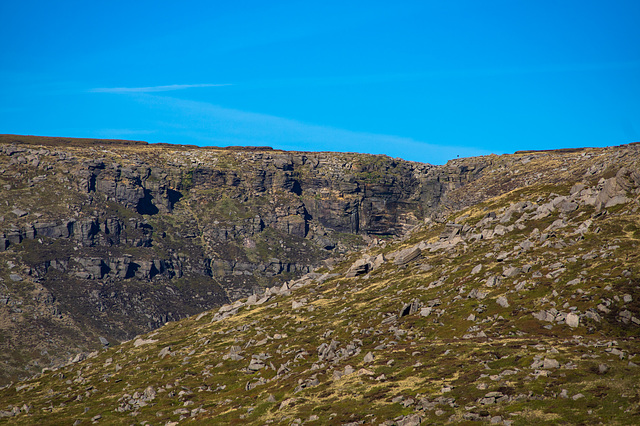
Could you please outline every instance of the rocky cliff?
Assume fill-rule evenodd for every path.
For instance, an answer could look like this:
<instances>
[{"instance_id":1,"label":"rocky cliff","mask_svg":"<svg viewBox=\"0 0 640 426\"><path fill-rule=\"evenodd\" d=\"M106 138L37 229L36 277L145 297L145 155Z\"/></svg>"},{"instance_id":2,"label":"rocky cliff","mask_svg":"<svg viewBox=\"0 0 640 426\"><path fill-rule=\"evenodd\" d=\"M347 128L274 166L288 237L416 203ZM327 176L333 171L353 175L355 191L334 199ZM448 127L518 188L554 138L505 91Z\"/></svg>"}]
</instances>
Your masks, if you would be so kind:
<instances>
[{"instance_id":1,"label":"rocky cliff","mask_svg":"<svg viewBox=\"0 0 640 426\"><path fill-rule=\"evenodd\" d=\"M0 141L0 277L3 358L2 381L14 377L26 368L30 373L106 343L113 344L164 324L278 285L375 241L400 236L434 212L448 192L480 177L492 158L469 159L446 166L434 166L381 156L356 154L283 152L265 148L203 148L124 141L90 140L3 135Z\"/></svg>"},{"instance_id":2,"label":"rocky cliff","mask_svg":"<svg viewBox=\"0 0 640 426\"><path fill-rule=\"evenodd\" d=\"M10 320L26 330L36 314L13 301L39 297L44 306L58 306L42 288L59 278L81 302L84 289L97 282L128 295L124 307L108 306L115 318L123 308L159 304L167 286L183 299L187 288L202 296L204 284L191 284L197 276L226 288L242 289L242 279L256 291L224 305L165 325L114 347L77 355L65 365L49 367L34 377L0 388L0 420L14 424L60 424L60 419L77 424L197 424L362 425L474 424L478 422L507 425L554 424L637 424L640 416L640 249L640 144L618 147L548 152L530 152L455 161L437 168L374 157L360 157L390 165L383 175L363 175L342 163L345 181L354 176L346 192L333 177L324 177L329 192L313 198L305 176L338 173L339 168L306 169L292 160L289 171L273 167L274 178L261 180L266 189L242 187L248 179L237 173L217 182L227 190L222 197L209 182L224 171L221 158L292 155L265 151L210 153L220 163L203 174L195 171L172 188L182 194L170 213L130 214L136 227L124 219L119 243L107 247L129 247L124 241L149 241L130 248L128 260L111 267L107 256L81 254L108 249L101 242L103 217L97 207L97 235L86 248L75 227L83 219L80 213L67 237L26 237L3 252L3 286L13 292L2 310L23 309ZM316 270L274 285L286 273L254 267L263 263L259 247L264 241L268 255L287 261L296 249L313 260L342 253ZM29 247L50 243L50 268L40 279L24 271ZM293 193L272 185L279 173L299 171ZM419 223L398 237L381 238L381 229L366 223L387 224L397 231ZM375 191L376 202L367 198L376 179L396 182L398 187ZM396 210L372 221L370 208L382 210L383 199ZM331 218L321 224L311 202L323 203ZM358 223L358 235L333 230L330 225ZM178 250L180 241L186 242L178 259L143 253ZM367 247L347 253L352 238L366 238ZM326 206L358 206L358 220L340 208ZM166 272L180 269L187 278L180 284ZM353 166L358 156L336 154L328 157L349 159ZM461 175L474 165L476 172L462 183ZM23 208L13 215L25 218L36 213ZM92 327L89 315L73 323ZM413 173L394 177L397 167ZM423 219L433 202L439 207ZM74 258L92 258L80 266ZM133 276L110 281L109 275ZM173 148L172 161L183 151ZM100 198L98 191L82 195ZM193 259L212 259L203 265ZM105 300L98 290L95 301Z\"/></svg>"}]
</instances>

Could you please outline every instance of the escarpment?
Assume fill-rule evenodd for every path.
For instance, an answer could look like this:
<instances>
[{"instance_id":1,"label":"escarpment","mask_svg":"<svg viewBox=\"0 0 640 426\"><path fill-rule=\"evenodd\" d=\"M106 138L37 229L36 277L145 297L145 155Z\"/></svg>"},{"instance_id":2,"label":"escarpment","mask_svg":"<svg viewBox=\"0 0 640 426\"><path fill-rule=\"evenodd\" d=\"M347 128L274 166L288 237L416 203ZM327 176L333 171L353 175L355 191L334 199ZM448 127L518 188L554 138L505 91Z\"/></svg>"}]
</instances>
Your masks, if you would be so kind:
<instances>
[{"instance_id":1,"label":"escarpment","mask_svg":"<svg viewBox=\"0 0 640 426\"><path fill-rule=\"evenodd\" d=\"M495 424L631 424L640 413L639 368L640 294L640 144L616 147L522 153L452 161L439 168L380 157L339 154L284 153L266 150L198 150L175 147L164 158L156 147L134 151L141 164L182 172L164 178L164 186L181 194L168 213L140 214L133 199L127 208L96 190L86 190L74 203L79 209L59 220L32 206L5 203L5 223L13 223L23 239L0 251L2 287L0 306L2 331L16 342L38 335L29 353L12 351L28 360L30 371L45 366L33 377L0 387L0 420L14 424L104 423L177 424L352 424L393 425L490 423ZM169 322L118 345L70 355L64 364L43 364L44 351L56 349L55 341L78 348L98 330L97 347L118 342L113 337ZM51 236L24 231L37 214ZM213 303L224 304L177 321L169 321Z\"/></svg>"},{"instance_id":2,"label":"escarpment","mask_svg":"<svg viewBox=\"0 0 640 426\"><path fill-rule=\"evenodd\" d=\"M5 301L2 313L10 337L4 343L6 353L39 353L23 363L17 356L5 356L4 380L24 371L36 371L80 351L87 351L108 342L119 342L164 324L279 285L379 239L398 237L430 216L447 192L479 177L491 159L477 158L455 166L435 166L374 155L339 153L306 153L277 151L269 148L237 149L202 148L120 141L68 139L5 135L0 137L0 287Z\"/></svg>"}]
</instances>

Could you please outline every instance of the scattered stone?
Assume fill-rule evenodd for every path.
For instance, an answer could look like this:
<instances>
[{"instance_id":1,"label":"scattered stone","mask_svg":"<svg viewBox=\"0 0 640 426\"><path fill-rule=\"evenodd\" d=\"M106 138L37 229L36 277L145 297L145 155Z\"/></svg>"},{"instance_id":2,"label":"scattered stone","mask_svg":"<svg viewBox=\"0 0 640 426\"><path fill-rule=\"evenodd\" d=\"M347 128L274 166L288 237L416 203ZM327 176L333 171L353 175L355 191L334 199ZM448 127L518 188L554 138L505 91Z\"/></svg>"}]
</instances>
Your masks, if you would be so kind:
<instances>
[{"instance_id":1,"label":"scattered stone","mask_svg":"<svg viewBox=\"0 0 640 426\"><path fill-rule=\"evenodd\" d=\"M71 363L77 363L86 359L87 357L85 353L81 352L72 357L71 359Z\"/></svg>"},{"instance_id":2,"label":"scattered stone","mask_svg":"<svg viewBox=\"0 0 640 426\"><path fill-rule=\"evenodd\" d=\"M488 287L494 287L500 286L500 285L502 282L501 278L495 275L488 278L485 284Z\"/></svg>"},{"instance_id":3,"label":"scattered stone","mask_svg":"<svg viewBox=\"0 0 640 426\"><path fill-rule=\"evenodd\" d=\"M362 368L358 370L357 373L359 376L365 375L367 376L371 376L375 374L375 372L364 368Z\"/></svg>"},{"instance_id":4,"label":"scattered stone","mask_svg":"<svg viewBox=\"0 0 640 426\"><path fill-rule=\"evenodd\" d=\"M421 316L426 317L430 315L432 311L433 308L431 307L423 307L422 309L421 307L420 314Z\"/></svg>"},{"instance_id":5,"label":"scattered stone","mask_svg":"<svg viewBox=\"0 0 640 426\"><path fill-rule=\"evenodd\" d=\"M502 276L506 278L510 278L514 277L518 275L522 272L522 269L518 267L510 267L506 269L505 269L502 275Z\"/></svg>"},{"instance_id":6,"label":"scattered stone","mask_svg":"<svg viewBox=\"0 0 640 426\"><path fill-rule=\"evenodd\" d=\"M565 319L567 325L568 325L573 328L578 327L579 323L579 316L573 313L568 313Z\"/></svg>"},{"instance_id":7,"label":"scattered stone","mask_svg":"<svg viewBox=\"0 0 640 426\"><path fill-rule=\"evenodd\" d=\"M579 205L578 204L574 202L565 201L559 204L559 210L563 213L570 213L578 209Z\"/></svg>"},{"instance_id":8,"label":"scattered stone","mask_svg":"<svg viewBox=\"0 0 640 426\"><path fill-rule=\"evenodd\" d=\"M397 420L395 420L395 424L398 426L416 426L422 423L422 418L417 414L409 414Z\"/></svg>"},{"instance_id":9,"label":"scattered stone","mask_svg":"<svg viewBox=\"0 0 640 426\"><path fill-rule=\"evenodd\" d=\"M159 341L155 339L146 339L138 338L133 342L134 347L138 347L143 345L156 343Z\"/></svg>"},{"instance_id":10,"label":"scattered stone","mask_svg":"<svg viewBox=\"0 0 640 426\"><path fill-rule=\"evenodd\" d=\"M581 183L575 183L570 190L570 195L573 195L579 193L587 186Z\"/></svg>"},{"instance_id":11,"label":"scattered stone","mask_svg":"<svg viewBox=\"0 0 640 426\"><path fill-rule=\"evenodd\" d=\"M507 260L510 254L511 253L505 252L500 252L496 257L496 261L501 262Z\"/></svg>"},{"instance_id":12,"label":"scattered stone","mask_svg":"<svg viewBox=\"0 0 640 426\"><path fill-rule=\"evenodd\" d=\"M472 290L471 290L467 297L470 298L474 298L480 300L484 299L484 298L489 294L478 289L474 289Z\"/></svg>"},{"instance_id":13,"label":"scattered stone","mask_svg":"<svg viewBox=\"0 0 640 426\"><path fill-rule=\"evenodd\" d=\"M146 401L150 401L154 400L157 394L155 389L151 386L148 386L143 393L143 400Z\"/></svg>"},{"instance_id":14,"label":"scattered stone","mask_svg":"<svg viewBox=\"0 0 640 426\"><path fill-rule=\"evenodd\" d=\"M160 359L164 359L166 356L170 356L172 355L170 346L166 346L168 347L164 347L159 353L158 356Z\"/></svg>"},{"instance_id":15,"label":"scattered stone","mask_svg":"<svg viewBox=\"0 0 640 426\"><path fill-rule=\"evenodd\" d=\"M408 263L413 260L417 258L421 254L421 250L418 245L400 251L395 254L394 259L394 263L397 265L402 265Z\"/></svg>"},{"instance_id":16,"label":"scattered stone","mask_svg":"<svg viewBox=\"0 0 640 426\"><path fill-rule=\"evenodd\" d=\"M359 259L353 264L347 272L346 275L347 278L354 277L368 273L371 269L371 263L366 259Z\"/></svg>"},{"instance_id":17,"label":"scattered stone","mask_svg":"<svg viewBox=\"0 0 640 426\"><path fill-rule=\"evenodd\" d=\"M420 300L416 299L413 300L413 301L404 305L400 310L398 317L401 318L405 316L414 314L416 312L421 308L422 304Z\"/></svg>"},{"instance_id":18,"label":"scattered stone","mask_svg":"<svg viewBox=\"0 0 640 426\"><path fill-rule=\"evenodd\" d=\"M520 243L520 245L521 248L526 251L526 250L530 250L534 245L531 241L527 240L524 241Z\"/></svg>"},{"instance_id":19,"label":"scattered stone","mask_svg":"<svg viewBox=\"0 0 640 426\"><path fill-rule=\"evenodd\" d=\"M17 208L16 208L12 210L13 215L14 214L18 217L23 217L27 215L28 213L27 211Z\"/></svg>"},{"instance_id":20,"label":"scattered stone","mask_svg":"<svg viewBox=\"0 0 640 426\"><path fill-rule=\"evenodd\" d=\"M501 306L505 308L509 307L510 306L506 298L507 297L501 296L496 299L496 303Z\"/></svg>"},{"instance_id":21,"label":"scattered stone","mask_svg":"<svg viewBox=\"0 0 640 426\"><path fill-rule=\"evenodd\" d=\"M298 302L298 301L293 300L292 303L292 309L295 310L302 308L306 303L303 301Z\"/></svg>"},{"instance_id":22,"label":"scattered stone","mask_svg":"<svg viewBox=\"0 0 640 426\"><path fill-rule=\"evenodd\" d=\"M252 358L248 367L247 368L252 371L258 371L261 369L266 367L266 366L263 360L255 358Z\"/></svg>"}]
</instances>

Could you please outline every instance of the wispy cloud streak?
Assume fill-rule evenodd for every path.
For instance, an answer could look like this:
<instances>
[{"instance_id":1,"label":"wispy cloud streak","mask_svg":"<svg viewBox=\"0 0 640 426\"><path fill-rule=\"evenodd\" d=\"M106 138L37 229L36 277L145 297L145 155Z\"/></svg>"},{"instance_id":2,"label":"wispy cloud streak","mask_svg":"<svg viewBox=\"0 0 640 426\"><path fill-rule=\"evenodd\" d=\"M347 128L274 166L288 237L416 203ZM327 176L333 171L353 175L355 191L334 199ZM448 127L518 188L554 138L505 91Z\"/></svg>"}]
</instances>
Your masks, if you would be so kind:
<instances>
[{"instance_id":1,"label":"wispy cloud streak","mask_svg":"<svg viewBox=\"0 0 640 426\"><path fill-rule=\"evenodd\" d=\"M407 160L442 164L458 155L463 156L487 155L490 151L472 148L429 143L402 136L368 133L306 123L287 118L227 108L204 102L185 100L155 95L142 95L135 99L153 109L157 115L160 133L171 136L163 140L175 143L193 143L223 146L228 145L251 145L256 146L267 145L280 149L303 151L341 151L364 152L376 154L386 154L393 157L401 157Z\"/></svg>"},{"instance_id":2,"label":"wispy cloud streak","mask_svg":"<svg viewBox=\"0 0 640 426\"><path fill-rule=\"evenodd\" d=\"M89 92L96 93L146 93L161 92L172 91L196 88L217 87L230 86L233 84L198 84L182 85L177 84L173 85L156 86L142 87L127 87L105 88L96 88L89 90Z\"/></svg>"}]
</instances>

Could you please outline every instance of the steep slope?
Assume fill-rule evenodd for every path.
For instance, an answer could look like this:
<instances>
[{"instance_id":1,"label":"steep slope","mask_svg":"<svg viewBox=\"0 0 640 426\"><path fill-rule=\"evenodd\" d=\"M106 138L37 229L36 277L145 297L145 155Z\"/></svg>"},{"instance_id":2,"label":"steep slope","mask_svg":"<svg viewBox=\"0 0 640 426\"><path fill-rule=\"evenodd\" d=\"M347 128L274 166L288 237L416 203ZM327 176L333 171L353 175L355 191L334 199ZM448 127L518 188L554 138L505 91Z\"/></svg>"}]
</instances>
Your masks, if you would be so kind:
<instances>
[{"instance_id":1,"label":"steep slope","mask_svg":"<svg viewBox=\"0 0 640 426\"><path fill-rule=\"evenodd\" d=\"M496 157L477 180L447 193L442 212L398 241L373 240L365 250L280 286L181 321L171 322L148 334L0 390L1 414L14 424L56 424L62 419L75 422L173 424L194 420L206 424L412 424L481 421L504 424L569 423L637 424L640 418L640 364L638 339L640 327L640 145L566 152L530 153Z\"/></svg>"},{"instance_id":2,"label":"steep slope","mask_svg":"<svg viewBox=\"0 0 640 426\"><path fill-rule=\"evenodd\" d=\"M87 140L4 135L0 137L0 333L0 384L31 374L107 344L114 344L178 319L245 297L311 271L327 259L338 258L376 238L398 236L417 224L437 206L444 193L476 178L487 163L486 159L468 160L464 167L437 167L379 156L338 153L303 153L276 151L266 147L218 149L123 141Z\"/></svg>"}]
</instances>

